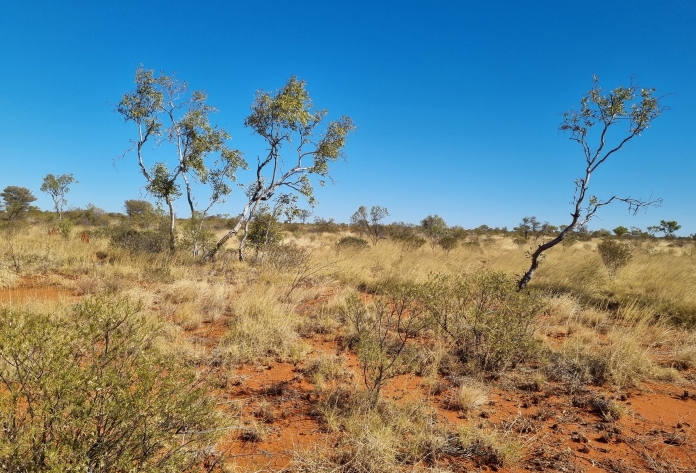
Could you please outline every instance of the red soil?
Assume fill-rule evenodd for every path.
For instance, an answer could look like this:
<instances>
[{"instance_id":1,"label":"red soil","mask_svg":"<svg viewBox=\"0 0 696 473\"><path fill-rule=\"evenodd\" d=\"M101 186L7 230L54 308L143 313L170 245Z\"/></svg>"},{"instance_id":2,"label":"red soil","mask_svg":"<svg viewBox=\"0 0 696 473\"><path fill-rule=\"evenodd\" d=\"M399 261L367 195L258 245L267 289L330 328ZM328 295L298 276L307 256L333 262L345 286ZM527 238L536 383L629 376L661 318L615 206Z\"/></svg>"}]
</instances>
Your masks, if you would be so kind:
<instances>
[{"instance_id":1,"label":"red soil","mask_svg":"<svg viewBox=\"0 0 696 473\"><path fill-rule=\"evenodd\" d=\"M454 386L449 384L442 393L433 395L423 379L416 376L401 376L391 380L382 392L384 398L397 402L421 399L431 403L440 421L454 431L467 425L496 427L524 444L524 457L518 466L500 469L478 464L475 459L446 458L441 465L455 471L484 471L519 472L524 471L688 473L696 471L696 442L692 431L696 423L696 389L693 385L694 373L683 373L689 381L683 386L666 383L649 383L640 388L615 392L608 386L586 386L571 394L562 384L545 382L543 386L529 386L520 375L511 375L489 383L488 403L467 413L450 410L445 399ZM226 374L222 367L210 376L224 375L230 381L219 390L220 409L234 413L230 429L218 446L218 450L227 454L229 465L236 465L244 471L278 471L291 463L293 452L323 445L331 449L337 434L327 433L311 411L317 396L314 387L301 372L304 364L277 363L270 366L245 366ZM72 296L66 289L28 284L22 287L0 290L0 303L24 301L32 299L47 300ZM358 361L352 353L342 351L334 341L316 336L308 341L313 347L308 360L320 353L340 353L346 357L356 383L360 381ZM211 351L225 332L225 318L213 323L208 323L187 334ZM596 400L603 398L624 407L618 420L607 420L596 407ZM302 305L302 313L309 313L329 296L325 295Z\"/></svg>"}]
</instances>

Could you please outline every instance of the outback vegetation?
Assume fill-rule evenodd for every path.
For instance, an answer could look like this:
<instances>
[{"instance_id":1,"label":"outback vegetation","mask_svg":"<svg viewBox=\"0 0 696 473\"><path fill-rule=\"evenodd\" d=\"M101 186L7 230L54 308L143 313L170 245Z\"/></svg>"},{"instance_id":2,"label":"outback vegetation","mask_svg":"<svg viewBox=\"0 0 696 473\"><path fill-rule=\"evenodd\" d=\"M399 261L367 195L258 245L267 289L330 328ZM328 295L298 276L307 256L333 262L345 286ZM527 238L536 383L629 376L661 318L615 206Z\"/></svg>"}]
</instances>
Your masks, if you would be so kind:
<instances>
[{"instance_id":1,"label":"outback vegetation","mask_svg":"<svg viewBox=\"0 0 696 473\"><path fill-rule=\"evenodd\" d=\"M566 114L564 124L586 152L587 169L578 183L572 223L559 227L526 215L515 229L453 226L434 213L417 223L387 222L387 208L362 206L353 214L307 223L312 211L298 208L298 198L313 199L310 178L325 179L354 127L348 117L320 126L327 112L314 110L303 82L293 77L275 93L259 92L245 124L268 142L268 155L260 157L246 192L244 211L234 218L212 215L209 209L230 194L237 171L246 167L241 152L226 148L226 132L209 124L205 93L195 92L185 100L187 85L141 68L136 72L136 87L118 106L125 119L138 125L133 144L149 195L157 201L127 199L121 213L107 213L95 206L65 210L61 207L73 175L45 177L46 190L57 199L55 211L39 211L30 190L9 185L2 194L4 205L0 229L0 470L11 472L87 471L92 472L377 472L542 471L691 472L696 466L692 427L696 421L696 237L678 237L679 223L665 220L645 231L631 226L591 231L583 224L607 203L618 199L640 209L648 203L627 198L585 198L591 173L662 111L649 89L632 109L629 104L638 88L618 88L605 97L595 83L578 113ZM587 146L586 129L595 122L606 131L618 121L629 123L629 136L608 151ZM174 144L171 162L146 164L144 144L157 136ZM212 185L211 199L198 206L187 178ZM189 216L177 218L172 203L185 195ZM529 245L537 245L529 272L520 275ZM531 282L542 253L549 255ZM581 217L582 202L591 206Z\"/></svg>"}]
</instances>

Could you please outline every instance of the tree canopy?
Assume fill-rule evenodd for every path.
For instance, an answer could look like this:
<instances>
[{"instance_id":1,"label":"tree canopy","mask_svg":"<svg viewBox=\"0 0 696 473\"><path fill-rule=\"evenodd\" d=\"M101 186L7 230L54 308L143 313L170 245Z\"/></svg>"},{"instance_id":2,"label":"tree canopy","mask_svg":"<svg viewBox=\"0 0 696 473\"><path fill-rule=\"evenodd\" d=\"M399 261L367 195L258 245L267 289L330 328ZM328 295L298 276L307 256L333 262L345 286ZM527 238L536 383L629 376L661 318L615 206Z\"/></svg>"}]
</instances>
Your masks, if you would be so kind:
<instances>
[{"instance_id":1,"label":"tree canopy","mask_svg":"<svg viewBox=\"0 0 696 473\"><path fill-rule=\"evenodd\" d=\"M37 200L37 199L28 188L16 186L7 186L0 194L4 202L5 212L6 210L9 220L23 216L31 207L31 203Z\"/></svg>"},{"instance_id":2,"label":"tree canopy","mask_svg":"<svg viewBox=\"0 0 696 473\"><path fill-rule=\"evenodd\" d=\"M69 191L69 186L74 183L79 183L74 178L72 174L63 174L56 177L52 174L47 174L43 179L42 185L40 189L41 191L49 194L54 202L55 210L60 220L62 218L63 208L67 203L65 196Z\"/></svg>"},{"instance_id":3,"label":"tree canopy","mask_svg":"<svg viewBox=\"0 0 696 473\"><path fill-rule=\"evenodd\" d=\"M590 90L581 99L579 110L573 109L563 114L564 118L559 128L563 132L568 133L571 140L577 142L582 148L585 161L584 175L576 180L571 222L554 239L538 246L536 250L529 255L531 260L530 267L517 283L520 290L526 287L538 267L543 252L562 242L575 227L582 226L595 216L599 209L615 201L627 203L630 212L634 213L653 205L658 205L662 200L646 201L629 197L622 197L615 195L604 199L591 195L587 195L591 176L607 159L620 150L630 141L641 135L664 110L664 106L660 103L661 97L655 96L656 88L642 88L631 81L627 87L621 86L608 92L603 92L596 75ZM626 127L623 132L615 133L622 124ZM586 200L588 205L583 211Z\"/></svg>"},{"instance_id":4,"label":"tree canopy","mask_svg":"<svg viewBox=\"0 0 696 473\"><path fill-rule=\"evenodd\" d=\"M163 73L156 75L153 70L146 69L141 65L136 71L136 89L124 94L116 109L123 117L126 122L133 122L137 127L139 135L131 141L133 145L128 151L135 149L140 169L147 182L145 188L153 196L164 201L169 209L170 251L175 249L175 220L174 201L182 195L182 184L184 189L192 219L204 219L211 207L232 192L228 182L236 180L236 173L239 168L247 168L241 152L228 148L225 143L231 137L225 130L211 125L209 116L218 110L207 104L207 94L201 90L188 93L188 84ZM145 162L145 144L153 140L156 146L166 143L174 146L171 160L164 162L155 162L149 168ZM191 183L192 179L211 187L211 194L207 206L197 207ZM193 234L194 254L198 252L197 241ZM191 226L191 231L195 233L196 226Z\"/></svg>"},{"instance_id":5,"label":"tree canopy","mask_svg":"<svg viewBox=\"0 0 696 473\"><path fill-rule=\"evenodd\" d=\"M231 236L237 234L243 227L245 236L251 220L263 202L269 201L280 188L305 197L311 206L315 204L312 176L322 187L330 176L330 165L342 158L347 135L356 128L349 116L343 116L324 125L324 120L328 113L326 109L316 109L306 89L306 83L292 76L282 88L274 92L258 91L251 107L251 113L243 123L266 142L267 150L265 155L258 157L253 180L245 186L247 201L240 214L236 226L222 237L203 259L210 260ZM245 239L242 238L239 248L239 259L243 260Z\"/></svg>"}]
</instances>

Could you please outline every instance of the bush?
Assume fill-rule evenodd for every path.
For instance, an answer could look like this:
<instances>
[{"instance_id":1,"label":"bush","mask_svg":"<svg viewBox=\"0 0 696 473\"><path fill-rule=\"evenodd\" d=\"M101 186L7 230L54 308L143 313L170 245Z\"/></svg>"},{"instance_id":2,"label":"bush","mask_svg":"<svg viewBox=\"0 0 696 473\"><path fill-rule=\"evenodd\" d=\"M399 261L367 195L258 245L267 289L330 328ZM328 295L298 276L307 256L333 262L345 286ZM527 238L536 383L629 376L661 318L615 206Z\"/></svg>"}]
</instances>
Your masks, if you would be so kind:
<instances>
[{"instance_id":1,"label":"bush","mask_svg":"<svg viewBox=\"0 0 696 473\"><path fill-rule=\"evenodd\" d=\"M258 251L272 245L279 243L283 238L281 225L275 216L266 210L262 210L253 217L249 225L247 236L246 234L247 244Z\"/></svg>"},{"instance_id":2,"label":"bush","mask_svg":"<svg viewBox=\"0 0 696 473\"><path fill-rule=\"evenodd\" d=\"M156 254L165 251L168 247L168 236L162 233L150 230L137 230L127 226L123 226L115 229L112 233L110 240L110 245L127 251L131 253L147 253Z\"/></svg>"},{"instance_id":3,"label":"bush","mask_svg":"<svg viewBox=\"0 0 696 473\"><path fill-rule=\"evenodd\" d=\"M74 226L74 223L70 220L67 218L65 218L59 221L58 228L60 233L63 237L65 239L69 239L70 236Z\"/></svg>"},{"instance_id":4,"label":"bush","mask_svg":"<svg viewBox=\"0 0 696 473\"><path fill-rule=\"evenodd\" d=\"M135 471L161 472L178 471L201 471L203 449L214 439L214 434L208 433L218 425L214 399L207 396L204 386L194 383L195 374L182 368L182 364L160 353L153 344L158 332L149 327L137 306L125 300L93 298L76 305L70 317L0 309L0 404L0 463L2 471L11 472L87 471L92 472Z\"/></svg>"},{"instance_id":5,"label":"bush","mask_svg":"<svg viewBox=\"0 0 696 473\"><path fill-rule=\"evenodd\" d=\"M415 250L426 244L426 239L419 235L417 229L414 225L400 222L388 225L387 230L390 238L400 244L405 251Z\"/></svg>"},{"instance_id":6,"label":"bush","mask_svg":"<svg viewBox=\"0 0 696 473\"><path fill-rule=\"evenodd\" d=\"M457 247L459 241L455 237L450 235L446 235L439 240L438 244L444 251L448 252Z\"/></svg>"},{"instance_id":7,"label":"bush","mask_svg":"<svg viewBox=\"0 0 696 473\"><path fill-rule=\"evenodd\" d=\"M340 239L337 243L338 249L353 249L357 250L367 248L368 244L366 240L356 237L352 236L345 236Z\"/></svg>"},{"instance_id":8,"label":"bush","mask_svg":"<svg viewBox=\"0 0 696 473\"><path fill-rule=\"evenodd\" d=\"M632 256L632 252L630 244L620 243L614 240L604 239L597 247L603 262L609 274L610 279L613 281L620 270L628 264Z\"/></svg>"},{"instance_id":9,"label":"bush","mask_svg":"<svg viewBox=\"0 0 696 473\"><path fill-rule=\"evenodd\" d=\"M308 263L310 256L309 251L293 243L279 243L271 246L267 248L264 261L265 264L269 265L280 272L287 272L296 270Z\"/></svg>"},{"instance_id":10,"label":"bush","mask_svg":"<svg viewBox=\"0 0 696 473\"><path fill-rule=\"evenodd\" d=\"M543 307L542 298L533 291L517 291L515 282L502 272L482 271L474 274L456 277L437 275L423 285L421 298L423 304L436 326L449 336L458 357L472 368L487 371L501 371L512 367L533 355L538 347L533 337L535 317Z\"/></svg>"},{"instance_id":11,"label":"bush","mask_svg":"<svg viewBox=\"0 0 696 473\"><path fill-rule=\"evenodd\" d=\"M357 293L350 294L346 299L342 312L350 330L348 337L349 344L353 345L360 361L363 380L372 397L374 405L379 399L380 391L388 380L408 370L415 355L415 350L411 350L411 341L423 327L423 319L419 302L419 289L415 284L405 283L384 283L378 287L371 303L365 304Z\"/></svg>"}]
</instances>

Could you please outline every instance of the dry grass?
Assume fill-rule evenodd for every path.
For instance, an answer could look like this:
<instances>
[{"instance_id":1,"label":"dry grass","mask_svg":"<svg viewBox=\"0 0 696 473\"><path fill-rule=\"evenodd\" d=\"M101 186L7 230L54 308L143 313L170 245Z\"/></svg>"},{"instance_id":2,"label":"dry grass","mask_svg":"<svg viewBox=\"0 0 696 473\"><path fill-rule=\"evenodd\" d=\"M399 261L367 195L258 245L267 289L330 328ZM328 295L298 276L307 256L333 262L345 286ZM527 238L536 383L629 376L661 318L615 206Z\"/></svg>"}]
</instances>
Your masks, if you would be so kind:
<instances>
[{"instance_id":1,"label":"dry grass","mask_svg":"<svg viewBox=\"0 0 696 473\"><path fill-rule=\"evenodd\" d=\"M510 435L503 434L491 428L465 427L460 430L459 437L462 447L468 455L475 457L479 463L497 468L514 466L521 460L523 449L522 444Z\"/></svg>"},{"instance_id":2,"label":"dry grass","mask_svg":"<svg viewBox=\"0 0 696 473\"><path fill-rule=\"evenodd\" d=\"M456 436L439 425L429 406L423 403L395 405L383 401L374 406L360 398L345 356L319 354L307 361L308 339L317 336L328 342L348 336L340 310L349 294L356 293L367 303L376 296L370 291L383 281L426 282L435 274L459 276L483 269L518 275L528 264L523 251L509 238L495 236L473 239L449 252L427 246L406 252L401 245L387 240L366 248L337 250L336 241L349 233L297 234L285 239L309 251L303 267L238 262L231 251L210 265L193 265L189 256L131 255L109 248L107 239L92 238L87 246L78 239L82 229L75 228L72 238L48 237L46 228L29 225L21 235L10 235L0 241L0 291L7 291L31 280L47 286L66 288L78 295L112 293L141 301L159 334L154 343L167 354L186 363L215 366L221 361L228 366L220 376L231 376L231 366L247 363L269 365L277 361L299 362L306 379L314 385L315 411L324 429L335 435L337 448L329 452L296 452L293 471L439 471L433 462L444 455L474 458L478 463L496 468L519 464L523 448L517 440L491 426L467 425ZM592 241L550 250L529 286L545 290L545 303L536 336L545 343L544 358L533 359L538 379L527 380L541 388L547 383L542 373L575 387L593 383L618 388L637 386L648 380L681 380L679 372L696 366L696 274L691 247L670 247L668 242L647 242L637 246L628 265L611 282ZM488 386L482 382L462 382L451 342L438 329L424 329L412 366L425 389L459 411L472 411L487 402ZM257 422L241 435L249 443L266 439L268 406L257 404ZM616 421L627 414L622 404L608 402L597 406L606 420ZM46 302L26 301L30 310L65 312L70 300ZM217 333L225 332L214 349L197 339L207 324L215 325ZM227 379L218 379L215 386L228 388Z\"/></svg>"},{"instance_id":3,"label":"dry grass","mask_svg":"<svg viewBox=\"0 0 696 473\"><path fill-rule=\"evenodd\" d=\"M601 325L594 323L594 330L585 328L574 333L567 339L560 349L563 362L571 365L579 377L597 383L611 382L615 387L638 386L642 381L654 379L675 379L676 373L672 370L660 367L652 355L652 350L662 345L669 337L671 332L664 322L654 321L648 312L631 306L616 316L610 331L605 336Z\"/></svg>"},{"instance_id":4,"label":"dry grass","mask_svg":"<svg viewBox=\"0 0 696 473\"><path fill-rule=\"evenodd\" d=\"M219 354L225 359L233 364L244 363L268 363L275 360L287 361L298 360L306 354L309 348L307 344L301 340L298 330L300 319L294 311L292 306L278 302L278 296L272 288L254 287L243 293L234 301L233 312L228 331L218 348Z\"/></svg>"},{"instance_id":5,"label":"dry grass","mask_svg":"<svg viewBox=\"0 0 696 473\"><path fill-rule=\"evenodd\" d=\"M453 407L462 411L468 411L479 407L485 403L488 399L487 390L482 386L477 383L462 383L452 394L450 398L449 404Z\"/></svg>"}]
</instances>

